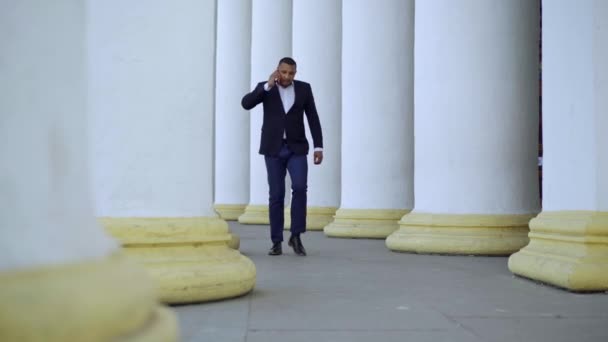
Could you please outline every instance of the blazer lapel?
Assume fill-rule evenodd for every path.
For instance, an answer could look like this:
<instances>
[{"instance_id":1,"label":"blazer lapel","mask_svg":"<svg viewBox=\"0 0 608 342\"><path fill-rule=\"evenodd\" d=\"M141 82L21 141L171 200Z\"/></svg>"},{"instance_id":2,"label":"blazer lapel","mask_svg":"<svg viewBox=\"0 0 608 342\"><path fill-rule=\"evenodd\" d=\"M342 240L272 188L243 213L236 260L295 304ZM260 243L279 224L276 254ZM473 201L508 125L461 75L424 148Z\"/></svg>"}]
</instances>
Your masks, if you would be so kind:
<instances>
[{"instance_id":1,"label":"blazer lapel","mask_svg":"<svg viewBox=\"0 0 608 342\"><path fill-rule=\"evenodd\" d=\"M288 114L292 109L296 108L296 106L298 99L298 86L297 81L294 80L293 82L294 100L294 101L291 107L286 113Z\"/></svg>"},{"instance_id":2,"label":"blazer lapel","mask_svg":"<svg viewBox=\"0 0 608 342\"><path fill-rule=\"evenodd\" d=\"M275 101L277 101L280 108L284 115L286 114L280 94L280 93L278 89L278 85L275 85L274 87L270 89L271 94L275 99Z\"/></svg>"}]
</instances>

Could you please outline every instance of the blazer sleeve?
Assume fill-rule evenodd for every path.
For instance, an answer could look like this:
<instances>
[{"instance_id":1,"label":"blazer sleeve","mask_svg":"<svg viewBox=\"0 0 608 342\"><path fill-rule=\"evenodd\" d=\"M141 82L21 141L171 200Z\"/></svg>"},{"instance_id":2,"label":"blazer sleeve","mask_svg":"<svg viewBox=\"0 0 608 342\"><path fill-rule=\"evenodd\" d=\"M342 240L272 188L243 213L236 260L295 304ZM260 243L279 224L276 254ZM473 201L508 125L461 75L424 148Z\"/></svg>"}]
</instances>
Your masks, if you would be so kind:
<instances>
[{"instance_id":1,"label":"blazer sleeve","mask_svg":"<svg viewBox=\"0 0 608 342\"><path fill-rule=\"evenodd\" d=\"M247 110L253 109L255 107L264 100L265 95L266 91L264 87L265 82L260 82L253 91L245 95L242 99L241 104L244 109Z\"/></svg>"},{"instance_id":2,"label":"blazer sleeve","mask_svg":"<svg viewBox=\"0 0 608 342\"><path fill-rule=\"evenodd\" d=\"M313 140L313 144L315 148L323 148L323 141L322 130L314 99L312 88L308 84L308 96L304 108Z\"/></svg>"}]
</instances>

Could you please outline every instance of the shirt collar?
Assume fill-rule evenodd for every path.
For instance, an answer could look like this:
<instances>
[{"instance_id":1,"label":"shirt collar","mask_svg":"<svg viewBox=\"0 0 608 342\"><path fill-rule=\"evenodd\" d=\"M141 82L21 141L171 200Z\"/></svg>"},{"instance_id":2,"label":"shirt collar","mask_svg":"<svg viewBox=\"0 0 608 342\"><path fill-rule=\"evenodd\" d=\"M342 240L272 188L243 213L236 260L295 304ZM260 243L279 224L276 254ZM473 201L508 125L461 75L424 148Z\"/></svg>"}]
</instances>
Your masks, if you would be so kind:
<instances>
[{"instance_id":1,"label":"shirt collar","mask_svg":"<svg viewBox=\"0 0 608 342\"><path fill-rule=\"evenodd\" d=\"M294 87L294 81L292 81L292 82L289 86L285 87L284 87L281 85L279 85L279 89L285 90L289 90L289 89Z\"/></svg>"}]
</instances>

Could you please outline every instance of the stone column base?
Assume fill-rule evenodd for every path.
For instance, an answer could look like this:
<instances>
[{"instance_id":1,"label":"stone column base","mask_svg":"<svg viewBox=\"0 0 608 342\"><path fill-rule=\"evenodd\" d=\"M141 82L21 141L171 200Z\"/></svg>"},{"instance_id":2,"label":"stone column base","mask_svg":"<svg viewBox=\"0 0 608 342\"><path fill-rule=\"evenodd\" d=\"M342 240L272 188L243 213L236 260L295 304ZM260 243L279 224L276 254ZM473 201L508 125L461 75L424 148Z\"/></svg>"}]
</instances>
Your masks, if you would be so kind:
<instances>
[{"instance_id":1,"label":"stone column base","mask_svg":"<svg viewBox=\"0 0 608 342\"><path fill-rule=\"evenodd\" d=\"M154 283L142 268L123 256L115 255L104 260L76 263L0 273L0 341L45 341L52 342L75 341L118 341L133 342L148 341L157 342L176 341L178 337L176 317L171 311L158 305Z\"/></svg>"},{"instance_id":2,"label":"stone column base","mask_svg":"<svg viewBox=\"0 0 608 342\"><path fill-rule=\"evenodd\" d=\"M194 218L102 218L101 223L105 226L109 233L121 242L128 256L141 263L158 283L161 300L167 304L201 302L235 297L247 293L253 289L256 277L256 270L252 261L228 246L231 236L226 222L218 218L210 217L198 217Z\"/></svg>"},{"instance_id":3,"label":"stone column base","mask_svg":"<svg viewBox=\"0 0 608 342\"><path fill-rule=\"evenodd\" d=\"M325 226L332 222L338 208L334 207L308 207L307 210L306 225L306 229L312 231L319 231L323 230ZM285 229L289 230L291 226L291 212L290 208L286 208L284 213L285 221Z\"/></svg>"},{"instance_id":4,"label":"stone column base","mask_svg":"<svg viewBox=\"0 0 608 342\"><path fill-rule=\"evenodd\" d=\"M247 205L244 213L238 218L238 222L242 224L267 225L269 224L269 216L268 205Z\"/></svg>"},{"instance_id":5,"label":"stone column base","mask_svg":"<svg viewBox=\"0 0 608 342\"><path fill-rule=\"evenodd\" d=\"M230 240L228 241L228 245L229 247L234 249L239 250L240 246L240 238L238 235L231 233L230 234Z\"/></svg>"},{"instance_id":6,"label":"stone column base","mask_svg":"<svg viewBox=\"0 0 608 342\"><path fill-rule=\"evenodd\" d=\"M222 219L226 221L236 221L240 215L244 212L246 205L219 204L215 204L214 208L220 217ZM228 243L229 247L239 250L240 246L240 238L237 234L230 233L230 239Z\"/></svg>"},{"instance_id":7,"label":"stone column base","mask_svg":"<svg viewBox=\"0 0 608 342\"><path fill-rule=\"evenodd\" d=\"M328 237L351 238L372 238L383 239L399 228L398 223L399 219L408 212L408 210L392 209L338 209L335 215L335 220L324 228L324 232Z\"/></svg>"},{"instance_id":8,"label":"stone column base","mask_svg":"<svg viewBox=\"0 0 608 342\"><path fill-rule=\"evenodd\" d=\"M386 241L387 247L393 251L402 252L448 254L466 255L508 255L517 251L528 243L528 222L535 216L531 214L519 215L491 215L469 214L436 214L414 212L404 216L399 223L400 229L389 236Z\"/></svg>"},{"instance_id":9,"label":"stone column base","mask_svg":"<svg viewBox=\"0 0 608 342\"><path fill-rule=\"evenodd\" d=\"M215 204L214 207L215 210L221 218L227 221L237 221L239 217L245 212L246 204Z\"/></svg>"},{"instance_id":10,"label":"stone column base","mask_svg":"<svg viewBox=\"0 0 608 342\"><path fill-rule=\"evenodd\" d=\"M530 243L521 250L510 257L508 265L510 270L517 275L547 283L572 291L608 291L608 212L582 211L558 211L556 212L543 212L530 222Z\"/></svg>"}]
</instances>

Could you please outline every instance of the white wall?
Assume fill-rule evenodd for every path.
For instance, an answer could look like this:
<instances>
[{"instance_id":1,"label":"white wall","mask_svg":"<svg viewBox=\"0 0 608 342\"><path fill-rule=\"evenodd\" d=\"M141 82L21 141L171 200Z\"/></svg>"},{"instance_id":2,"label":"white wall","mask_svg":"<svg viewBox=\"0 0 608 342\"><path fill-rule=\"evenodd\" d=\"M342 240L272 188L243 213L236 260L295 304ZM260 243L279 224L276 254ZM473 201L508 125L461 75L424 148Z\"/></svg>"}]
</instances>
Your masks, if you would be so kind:
<instances>
[{"instance_id":1,"label":"white wall","mask_svg":"<svg viewBox=\"0 0 608 342\"><path fill-rule=\"evenodd\" d=\"M85 259L104 257L115 250L116 245L95 223L89 195L89 182L86 161L85 102L86 98L84 32L85 23L84 8L80 2L58 2L20 1L4 7L0 14L0 134L0 271L22 268L81 261Z\"/></svg>"},{"instance_id":2,"label":"white wall","mask_svg":"<svg viewBox=\"0 0 608 342\"><path fill-rule=\"evenodd\" d=\"M174 216L211 216L213 196L213 135L215 32L215 0L190 0L177 2L153 1L138 3L110 0L111 1L88 1L89 24L87 29L89 62L89 110L91 115L92 147L91 151L98 216Z\"/></svg>"}]
</instances>

